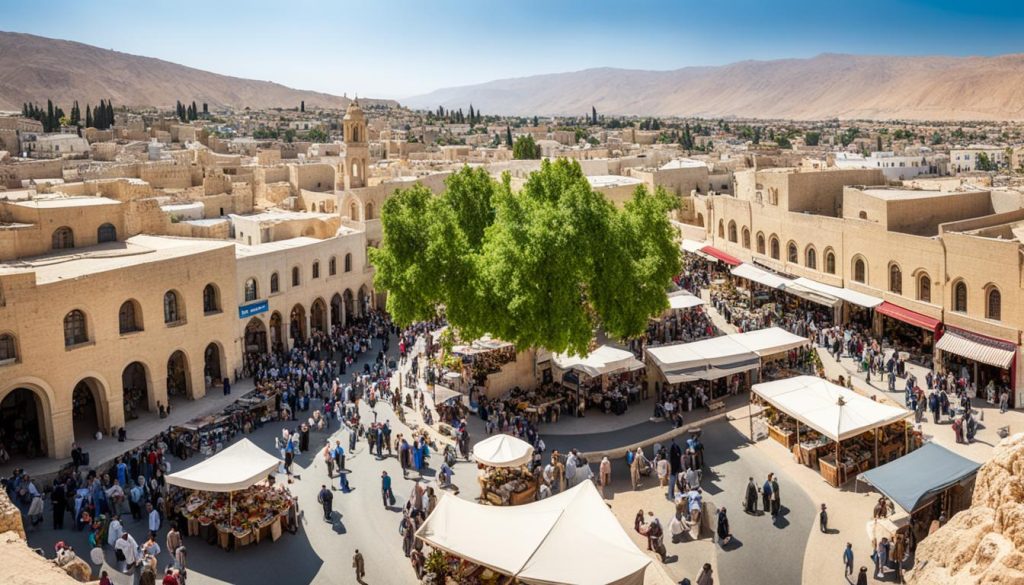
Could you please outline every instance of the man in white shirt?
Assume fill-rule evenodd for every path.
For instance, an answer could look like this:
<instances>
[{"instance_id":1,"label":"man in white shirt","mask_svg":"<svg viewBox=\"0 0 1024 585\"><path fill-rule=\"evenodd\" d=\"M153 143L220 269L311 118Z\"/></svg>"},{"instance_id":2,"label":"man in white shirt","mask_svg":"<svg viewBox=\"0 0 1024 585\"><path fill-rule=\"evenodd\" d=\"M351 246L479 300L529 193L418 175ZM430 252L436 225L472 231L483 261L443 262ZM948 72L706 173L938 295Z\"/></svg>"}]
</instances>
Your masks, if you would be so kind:
<instances>
[{"instance_id":1,"label":"man in white shirt","mask_svg":"<svg viewBox=\"0 0 1024 585\"><path fill-rule=\"evenodd\" d=\"M137 543L131 535L126 532L124 532L119 540L115 543L114 548L116 552L120 552L119 559L121 572L128 572L136 567L139 560L139 551Z\"/></svg>"},{"instance_id":2,"label":"man in white shirt","mask_svg":"<svg viewBox=\"0 0 1024 585\"><path fill-rule=\"evenodd\" d=\"M108 528L108 545L114 547L124 532L123 526L120 521L120 515L115 514Z\"/></svg>"},{"instance_id":3,"label":"man in white shirt","mask_svg":"<svg viewBox=\"0 0 1024 585\"><path fill-rule=\"evenodd\" d=\"M161 521L160 516L158 511L154 509L152 503L147 503L148 523L149 530L154 533L159 532Z\"/></svg>"}]
</instances>

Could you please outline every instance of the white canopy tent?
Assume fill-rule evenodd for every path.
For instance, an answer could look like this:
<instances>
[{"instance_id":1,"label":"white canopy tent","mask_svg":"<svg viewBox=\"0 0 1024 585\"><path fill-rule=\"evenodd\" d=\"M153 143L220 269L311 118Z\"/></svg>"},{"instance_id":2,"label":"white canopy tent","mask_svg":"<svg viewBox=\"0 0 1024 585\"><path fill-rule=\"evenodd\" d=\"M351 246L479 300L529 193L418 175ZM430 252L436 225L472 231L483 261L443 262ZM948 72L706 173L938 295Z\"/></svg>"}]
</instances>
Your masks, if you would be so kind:
<instances>
[{"instance_id":1,"label":"white canopy tent","mask_svg":"<svg viewBox=\"0 0 1024 585\"><path fill-rule=\"evenodd\" d=\"M755 282L771 288L777 289L793 295L825 306L834 307L839 304L841 299L804 286L799 283L799 279L793 280L760 268L748 263L744 263L731 269L731 273L735 276Z\"/></svg>"},{"instance_id":2,"label":"white canopy tent","mask_svg":"<svg viewBox=\"0 0 1024 585\"><path fill-rule=\"evenodd\" d=\"M829 285L808 279L803 277L800 277L794 280L795 283L813 291L827 295L867 308L873 308L883 303L882 299L873 296L848 289Z\"/></svg>"},{"instance_id":3,"label":"white canopy tent","mask_svg":"<svg viewBox=\"0 0 1024 585\"><path fill-rule=\"evenodd\" d=\"M638 549L601 498L592 482L584 482L573 488L546 499L512 508L481 505L446 494L415 535L432 546L514 578L519 582L533 585L641 585L651 558Z\"/></svg>"},{"instance_id":4,"label":"white canopy tent","mask_svg":"<svg viewBox=\"0 0 1024 585\"><path fill-rule=\"evenodd\" d=\"M184 470L168 475L166 479L167 483L189 489L212 492L231 492L243 490L263 480L280 465L280 460L262 449L247 439L243 439L205 460Z\"/></svg>"},{"instance_id":5,"label":"white canopy tent","mask_svg":"<svg viewBox=\"0 0 1024 585\"><path fill-rule=\"evenodd\" d=\"M699 297L696 296L685 290L681 290L670 293L668 297L670 309L675 310L683 310L692 308L703 305L704 301Z\"/></svg>"},{"instance_id":6,"label":"white canopy tent","mask_svg":"<svg viewBox=\"0 0 1024 585\"><path fill-rule=\"evenodd\" d=\"M439 384L433 384L433 398L435 406L443 403L451 399L464 396L461 392Z\"/></svg>"},{"instance_id":7,"label":"white canopy tent","mask_svg":"<svg viewBox=\"0 0 1024 585\"><path fill-rule=\"evenodd\" d=\"M668 382L672 384L700 380L712 380L759 367L763 357L780 353L808 344L808 339L794 334L777 327L762 330L728 335L687 343L647 348L647 355L660 370Z\"/></svg>"},{"instance_id":8,"label":"white canopy tent","mask_svg":"<svg viewBox=\"0 0 1024 585\"><path fill-rule=\"evenodd\" d=\"M605 345L601 345L585 357L583 357L562 353L551 356L554 363L560 370L576 370L592 377L598 377L602 375L623 371L631 371L644 367L644 364L629 351Z\"/></svg>"},{"instance_id":9,"label":"white canopy tent","mask_svg":"<svg viewBox=\"0 0 1024 585\"><path fill-rule=\"evenodd\" d=\"M840 441L857 436L869 430L890 424L908 417L913 413L905 409L880 403L843 387L814 376L799 376L785 379L753 385L752 392L761 397L775 408L834 441Z\"/></svg>"},{"instance_id":10,"label":"white canopy tent","mask_svg":"<svg viewBox=\"0 0 1024 585\"><path fill-rule=\"evenodd\" d=\"M481 441L473 447L473 456L477 462L490 467L520 467L529 463L533 456L534 448L528 443L515 437L505 434L496 434Z\"/></svg>"}]
</instances>

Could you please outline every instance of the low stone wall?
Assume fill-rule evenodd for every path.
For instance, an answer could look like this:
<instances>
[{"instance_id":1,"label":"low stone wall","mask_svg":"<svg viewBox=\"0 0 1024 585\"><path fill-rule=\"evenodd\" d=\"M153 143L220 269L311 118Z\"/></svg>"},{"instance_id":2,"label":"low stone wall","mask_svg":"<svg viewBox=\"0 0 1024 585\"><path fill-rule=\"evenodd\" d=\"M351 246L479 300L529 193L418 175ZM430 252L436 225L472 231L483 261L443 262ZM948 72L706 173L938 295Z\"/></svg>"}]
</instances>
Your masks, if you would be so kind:
<instances>
[{"instance_id":1,"label":"low stone wall","mask_svg":"<svg viewBox=\"0 0 1024 585\"><path fill-rule=\"evenodd\" d=\"M5 490L0 490L0 533L7 532L14 532L21 536L21 538L26 538L22 517L19 509L12 503Z\"/></svg>"}]
</instances>

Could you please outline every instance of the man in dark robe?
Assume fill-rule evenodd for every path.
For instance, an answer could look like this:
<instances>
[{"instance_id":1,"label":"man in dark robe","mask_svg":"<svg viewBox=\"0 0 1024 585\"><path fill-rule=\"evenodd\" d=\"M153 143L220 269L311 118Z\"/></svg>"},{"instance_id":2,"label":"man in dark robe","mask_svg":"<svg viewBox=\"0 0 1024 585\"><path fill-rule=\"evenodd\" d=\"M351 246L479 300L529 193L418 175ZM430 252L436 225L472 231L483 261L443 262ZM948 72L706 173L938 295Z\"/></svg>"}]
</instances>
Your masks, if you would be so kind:
<instances>
[{"instance_id":1,"label":"man in dark robe","mask_svg":"<svg viewBox=\"0 0 1024 585\"><path fill-rule=\"evenodd\" d=\"M752 514L756 513L757 499L757 489L752 477L750 477L746 490L744 505L745 513Z\"/></svg>"}]
</instances>

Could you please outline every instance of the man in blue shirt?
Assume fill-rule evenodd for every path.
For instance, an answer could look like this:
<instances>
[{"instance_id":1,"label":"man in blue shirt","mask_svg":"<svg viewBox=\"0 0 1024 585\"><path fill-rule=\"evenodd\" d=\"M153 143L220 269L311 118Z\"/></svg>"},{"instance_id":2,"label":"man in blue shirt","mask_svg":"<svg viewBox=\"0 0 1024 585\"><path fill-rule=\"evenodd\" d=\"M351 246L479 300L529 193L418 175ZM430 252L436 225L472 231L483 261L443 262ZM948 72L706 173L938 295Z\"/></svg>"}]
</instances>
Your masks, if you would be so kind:
<instances>
[{"instance_id":1,"label":"man in blue shirt","mask_svg":"<svg viewBox=\"0 0 1024 585\"><path fill-rule=\"evenodd\" d=\"M382 471L381 481L382 497L383 504L385 509L389 508L390 500L394 497L392 492L391 483L391 479L386 471Z\"/></svg>"},{"instance_id":2,"label":"man in blue shirt","mask_svg":"<svg viewBox=\"0 0 1024 585\"><path fill-rule=\"evenodd\" d=\"M843 555L843 559L845 567L845 575L848 577L853 574L854 566L854 558L851 543L847 543Z\"/></svg>"}]
</instances>

